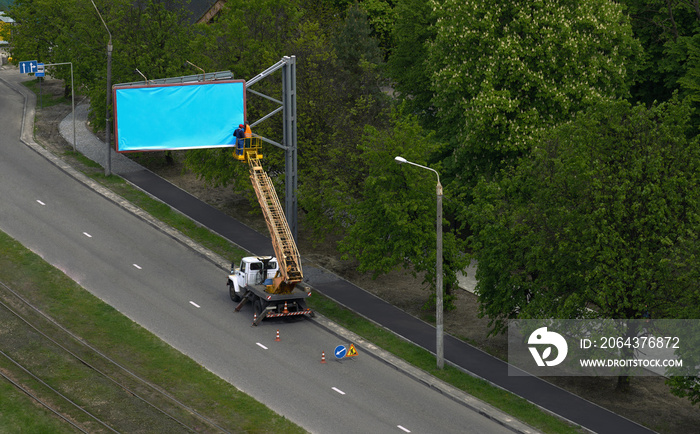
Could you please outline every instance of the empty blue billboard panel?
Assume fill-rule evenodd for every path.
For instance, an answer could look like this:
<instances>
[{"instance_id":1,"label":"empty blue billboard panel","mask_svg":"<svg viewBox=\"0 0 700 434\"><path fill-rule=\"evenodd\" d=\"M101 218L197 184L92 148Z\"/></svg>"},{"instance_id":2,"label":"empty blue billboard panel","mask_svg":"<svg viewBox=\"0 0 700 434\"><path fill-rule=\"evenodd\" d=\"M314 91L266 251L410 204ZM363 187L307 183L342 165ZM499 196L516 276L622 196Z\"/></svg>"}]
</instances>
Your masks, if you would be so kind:
<instances>
[{"instance_id":1,"label":"empty blue billboard panel","mask_svg":"<svg viewBox=\"0 0 700 434\"><path fill-rule=\"evenodd\" d=\"M245 81L222 81L218 82L149 86L136 86L114 87L115 133L117 152L168 150L226 147L234 146L233 131L241 124L245 122Z\"/></svg>"}]
</instances>

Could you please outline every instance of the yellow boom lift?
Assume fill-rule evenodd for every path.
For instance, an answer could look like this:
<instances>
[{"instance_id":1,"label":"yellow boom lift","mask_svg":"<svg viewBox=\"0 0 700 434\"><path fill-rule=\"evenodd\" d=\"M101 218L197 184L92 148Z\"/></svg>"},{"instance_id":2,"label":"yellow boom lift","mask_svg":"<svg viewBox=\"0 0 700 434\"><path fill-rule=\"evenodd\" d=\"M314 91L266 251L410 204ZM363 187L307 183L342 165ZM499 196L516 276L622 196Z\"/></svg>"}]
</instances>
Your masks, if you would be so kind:
<instances>
[{"instance_id":1,"label":"yellow boom lift","mask_svg":"<svg viewBox=\"0 0 700 434\"><path fill-rule=\"evenodd\" d=\"M252 257L244 257L237 269L233 263L227 281L232 301L239 302L235 309L238 313L247 301L251 301L255 312L254 326L265 318L300 315L313 315L312 311L306 307L305 299L311 294L296 286L303 280L303 275L299 253L274 187L269 177L262 167L262 140L258 137L244 138L244 146L233 152L234 159L248 163L251 181L272 239L272 245L276 256Z\"/></svg>"}]
</instances>

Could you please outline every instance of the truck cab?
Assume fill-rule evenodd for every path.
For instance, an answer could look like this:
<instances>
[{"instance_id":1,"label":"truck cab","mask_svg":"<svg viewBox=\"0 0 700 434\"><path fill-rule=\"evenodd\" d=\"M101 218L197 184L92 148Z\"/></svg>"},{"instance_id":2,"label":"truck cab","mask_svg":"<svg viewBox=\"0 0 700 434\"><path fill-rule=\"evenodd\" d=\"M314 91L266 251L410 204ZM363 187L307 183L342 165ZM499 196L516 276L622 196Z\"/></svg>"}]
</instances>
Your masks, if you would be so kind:
<instances>
[{"instance_id":1,"label":"truck cab","mask_svg":"<svg viewBox=\"0 0 700 434\"><path fill-rule=\"evenodd\" d=\"M230 273L227 283L229 287L231 299L236 302L240 301L246 287L254 285L267 285L271 284L271 280L277 275L278 269L277 259L268 255L263 257L246 257L242 258L239 268L235 268L235 264L232 264Z\"/></svg>"}]
</instances>

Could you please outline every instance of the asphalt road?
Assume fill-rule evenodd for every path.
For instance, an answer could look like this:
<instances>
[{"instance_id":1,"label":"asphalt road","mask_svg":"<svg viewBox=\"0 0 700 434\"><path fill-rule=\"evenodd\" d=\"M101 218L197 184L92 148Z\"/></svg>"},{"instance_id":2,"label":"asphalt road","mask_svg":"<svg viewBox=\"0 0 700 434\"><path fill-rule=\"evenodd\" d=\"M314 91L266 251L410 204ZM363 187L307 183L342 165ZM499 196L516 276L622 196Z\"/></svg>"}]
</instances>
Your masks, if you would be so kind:
<instances>
[{"instance_id":1,"label":"asphalt road","mask_svg":"<svg viewBox=\"0 0 700 434\"><path fill-rule=\"evenodd\" d=\"M346 344L337 335L309 320L267 322L261 327L252 327L250 308L236 315L224 284L227 270L146 221L97 193L21 142L20 137L24 99L0 79L0 228L65 273L91 292L219 376L311 432L399 432L487 433L510 432L507 428L406 375L378 359L363 353L351 359L336 362L332 351L338 344ZM320 364L321 351L326 353L328 363ZM282 340L275 342L275 331L279 327Z\"/></svg>"}]
</instances>

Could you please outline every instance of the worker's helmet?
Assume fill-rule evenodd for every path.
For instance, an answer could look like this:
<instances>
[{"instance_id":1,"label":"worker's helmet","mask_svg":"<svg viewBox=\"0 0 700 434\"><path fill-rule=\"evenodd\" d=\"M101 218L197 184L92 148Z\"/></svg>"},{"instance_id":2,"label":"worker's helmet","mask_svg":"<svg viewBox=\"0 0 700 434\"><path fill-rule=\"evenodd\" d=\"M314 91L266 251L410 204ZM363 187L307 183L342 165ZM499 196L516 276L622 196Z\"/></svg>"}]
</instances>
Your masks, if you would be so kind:
<instances>
[{"instance_id":1,"label":"worker's helmet","mask_svg":"<svg viewBox=\"0 0 700 434\"><path fill-rule=\"evenodd\" d=\"M239 124L239 128L243 128L245 126L243 124Z\"/></svg>"}]
</instances>

